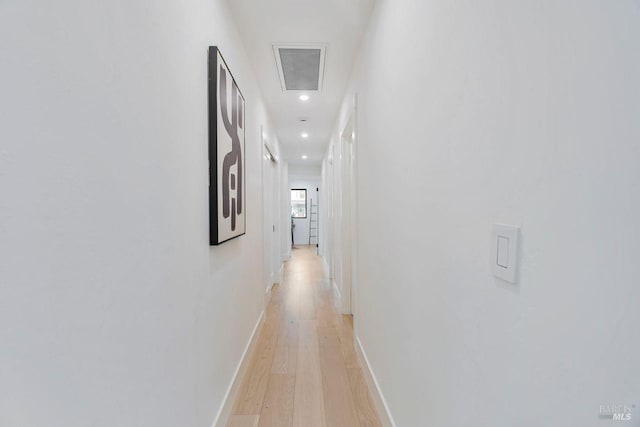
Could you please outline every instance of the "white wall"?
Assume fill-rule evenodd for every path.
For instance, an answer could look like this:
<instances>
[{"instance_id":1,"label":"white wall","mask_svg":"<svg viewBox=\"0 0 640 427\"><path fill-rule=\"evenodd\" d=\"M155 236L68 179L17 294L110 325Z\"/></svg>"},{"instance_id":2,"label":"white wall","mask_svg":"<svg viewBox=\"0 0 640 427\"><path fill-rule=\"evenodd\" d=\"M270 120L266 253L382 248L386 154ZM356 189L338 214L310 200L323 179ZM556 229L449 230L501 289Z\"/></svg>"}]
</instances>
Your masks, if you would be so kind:
<instances>
[{"instance_id":1,"label":"white wall","mask_svg":"<svg viewBox=\"0 0 640 427\"><path fill-rule=\"evenodd\" d=\"M640 286L640 226L640 119L640 5L637 1L565 0L550 2L493 0L476 4L443 0L394 2L381 0L377 5L333 136L336 142L354 93L358 93L358 142L359 324L356 330L397 425L524 427L553 426L600 426L600 404L640 404L640 334ZM520 284L509 285L491 276L489 268L490 231L493 223L517 224L523 229ZM639 425L640 408L629 425Z\"/></svg>"},{"instance_id":2,"label":"white wall","mask_svg":"<svg viewBox=\"0 0 640 427\"><path fill-rule=\"evenodd\" d=\"M55 1L0 1L0 76L0 354L0 426L211 426L263 306L262 270L254 260L262 258L261 166L260 125L269 123L265 108L225 1ZM207 46L218 44L247 101L247 235L214 248L208 246Z\"/></svg>"},{"instance_id":3,"label":"white wall","mask_svg":"<svg viewBox=\"0 0 640 427\"><path fill-rule=\"evenodd\" d=\"M320 176L314 171L305 172L294 169L295 175L291 173L291 168L290 166L289 181L289 189L307 189L307 218L298 218L294 219L295 228L294 229L294 240L296 245L305 245L309 244L309 231L311 215L311 200L313 197L313 203L318 205L318 196L319 192L316 190L320 185ZM316 244L316 239L312 239L312 244ZM289 212L292 210L289 206Z\"/></svg>"}]
</instances>

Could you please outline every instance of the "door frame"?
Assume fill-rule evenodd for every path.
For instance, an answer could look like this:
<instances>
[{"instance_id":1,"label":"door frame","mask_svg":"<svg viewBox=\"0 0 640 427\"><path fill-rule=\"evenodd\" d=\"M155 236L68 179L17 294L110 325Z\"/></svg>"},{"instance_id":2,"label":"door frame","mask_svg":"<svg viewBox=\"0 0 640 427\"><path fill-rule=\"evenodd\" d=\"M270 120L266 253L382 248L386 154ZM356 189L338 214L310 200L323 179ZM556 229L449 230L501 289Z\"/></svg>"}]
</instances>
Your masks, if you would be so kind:
<instances>
[{"instance_id":1,"label":"door frame","mask_svg":"<svg viewBox=\"0 0 640 427\"><path fill-rule=\"evenodd\" d=\"M280 164L273 148L266 137L264 130L264 126L261 126L262 157L261 161L262 169L262 203L263 213L262 217L263 229L263 266L268 266L268 270L263 274L263 278L267 278L267 284L265 293L268 294L275 283L279 283L280 265L281 264L280 237L279 233L280 227L280 208L281 198L280 183L281 177L280 170ZM265 166L269 167L268 171Z\"/></svg>"},{"instance_id":2,"label":"door frame","mask_svg":"<svg viewBox=\"0 0 640 427\"><path fill-rule=\"evenodd\" d=\"M357 260L358 254L358 227L357 220L358 216L357 193L357 152L358 142L357 119L357 95L354 94L353 101L344 126L340 134L340 154L341 160L340 168L341 208L340 223L341 235L345 237L340 241L341 247L339 252L342 258L341 267L341 280L344 284L341 299L341 310L343 314L354 314L354 328L357 322L358 280Z\"/></svg>"}]
</instances>

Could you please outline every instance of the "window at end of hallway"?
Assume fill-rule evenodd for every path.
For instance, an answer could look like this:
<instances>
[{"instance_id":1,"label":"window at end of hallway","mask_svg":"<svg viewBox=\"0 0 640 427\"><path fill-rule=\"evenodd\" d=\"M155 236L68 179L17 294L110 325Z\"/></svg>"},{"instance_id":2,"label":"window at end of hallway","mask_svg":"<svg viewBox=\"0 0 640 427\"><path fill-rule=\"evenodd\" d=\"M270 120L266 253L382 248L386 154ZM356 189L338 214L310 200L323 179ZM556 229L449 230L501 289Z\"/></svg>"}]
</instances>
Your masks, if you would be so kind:
<instances>
[{"instance_id":1,"label":"window at end of hallway","mask_svg":"<svg viewBox=\"0 0 640 427\"><path fill-rule=\"evenodd\" d=\"M292 211L291 216L294 218L306 218L307 214L306 189L291 189L291 201Z\"/></svg>"}]
</instances>

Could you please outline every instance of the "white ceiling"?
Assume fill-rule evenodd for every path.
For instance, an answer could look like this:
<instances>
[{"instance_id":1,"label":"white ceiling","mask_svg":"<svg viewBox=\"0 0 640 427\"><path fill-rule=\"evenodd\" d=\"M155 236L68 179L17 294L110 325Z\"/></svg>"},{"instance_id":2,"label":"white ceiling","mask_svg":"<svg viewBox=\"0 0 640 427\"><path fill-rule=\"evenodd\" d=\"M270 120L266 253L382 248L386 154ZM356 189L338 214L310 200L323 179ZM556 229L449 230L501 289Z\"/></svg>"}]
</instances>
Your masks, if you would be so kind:
<instances>
[{"instance_id":1,"label":"white ceiling","mask_svg":"<svg viewBox=\"0 0 640 427\"><path fill-rule=\"evenodd\" d=\"M228 0L233 14L258 78L286 160L299 167L306 165L316 167L320 164L327 147L332 129L342 100L355 55L375 0ZM281 86L272 47L274 43L319 43L327 45L323 87L321 92L307 92L311 98L305 102L298 100L299 92L283 92ZM300 136L303 132L310 134L306 140ZM309 118L305 124L300 122L301 117ZM301 159L303 154L309 157L305 160Z\"/></svg>"}]
</instances>

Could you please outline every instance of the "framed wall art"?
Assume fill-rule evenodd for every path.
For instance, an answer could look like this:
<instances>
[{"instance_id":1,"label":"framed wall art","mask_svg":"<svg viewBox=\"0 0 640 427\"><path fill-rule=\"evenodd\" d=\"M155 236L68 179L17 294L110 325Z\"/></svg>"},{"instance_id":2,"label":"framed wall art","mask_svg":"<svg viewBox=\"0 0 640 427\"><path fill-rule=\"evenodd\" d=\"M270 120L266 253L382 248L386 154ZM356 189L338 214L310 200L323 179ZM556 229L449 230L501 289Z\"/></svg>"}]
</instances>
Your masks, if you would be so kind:
<instances>
[{"instance_id":1,"label":"framed wall art","mask_svg":"<svg viewBox=\"0 0 640 427\"><path fill-rule=\"evenodd\" d=\"M245 136L245 100L218 48L212 45L209 49L208 65L209 131L209 204L210 228L210 245L218 245L246 233Z\"/></svg>"}]
</instances>

